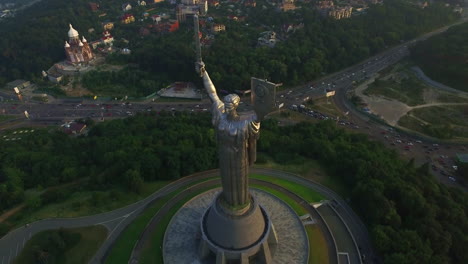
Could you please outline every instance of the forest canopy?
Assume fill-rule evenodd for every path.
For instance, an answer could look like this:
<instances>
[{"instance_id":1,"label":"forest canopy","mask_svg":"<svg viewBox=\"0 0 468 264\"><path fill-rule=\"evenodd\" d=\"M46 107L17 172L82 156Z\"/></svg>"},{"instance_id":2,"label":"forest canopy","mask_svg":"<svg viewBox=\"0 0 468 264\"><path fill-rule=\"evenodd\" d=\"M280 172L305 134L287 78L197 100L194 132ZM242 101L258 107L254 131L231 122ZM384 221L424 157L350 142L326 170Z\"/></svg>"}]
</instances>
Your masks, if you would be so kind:
<instances>
[{"instance_id":1,"label":"forest canopy","mask_svg":"<svg viewBox=\"0 0 468 264\"><path fill-rule=\"evenodd\" d=\"M457 15L449 8L436 1L424 10L403 0L385 1L384 5L371 5L366 14L340 20L320 17L315 10L307 6L293 12L277 12L272 8L264 10L260 7L248 9L246 22L240 23L220 17L214 18L226 24L227 31L217 35L211 47L203 49L204 58L213 81L225 90L248 89L251 76L266 78L272 81L293 85L313 80L324 74L338 70L358 62L384 49L456 20ZM67 37L68 23L72 23L76 29L90 41L100 36L101 30L90 33L86 31L91 28L100 29L103 18L89 10L88 1L82 0L44 0L39 4L28 10L26 14L19 14L15 19L0 23L0 51L0 85L18 78L30 79L39 78L41 71L46 70L56 62L65 59L63 44ZM130 40L129 47L133 53L126 59L119 58L119 63L132 63L139 66L139 70L153 75L148 84L155 85L153 91L162 88L157 86L177 81L198 80L193 68L194 55L190 24L182 25L179 31L169 34L151 34L143 39L139 35L139 29L149 22L138 22L128 25L116 24L111 34L117 39L125 38ZM274 27L279 33L284 24L299 24L304 23L304 28L289 34L273 48L256 47L256 41L260 32ZM102 1L101 10L109 9L108 16L113 15L117 16L115 4L110 1ZM135 95L147 92L145 89L134 91Z\"/></svg>"},{"instance_id":2,"label":"forest canopy","mask_svg":"<svg viewBox=\"0 0 468 264\"><path fill-rule=\"evenodd\" d=\"M411 49L411 53L412 57L422 69L430 78L453 88L468 92L468 22L451 28L442 34L432 37L425 41L420 42Z\"/></svg>"},{"instance_id":3,"label":"forest canopy","mask_svg":"<svg viewBox=\"0 0 468 264\"><path fill-rule=\"evenodd\" d=\"M303 123L292 126L279 127L274 119L262 122L262 129L258 145L258 161L269 159L281 164L300 164L309 159L317 161L326 170L327 174L349 189L350 204L367 225L374 245L385 264L463 263L468 257L468 216L468 195L464 192L441 185L429 172L428 164L416 168L412 161L402 161L395 151L388 149L378 142L371 141L363 134L349 133L337 127L333 122L323 121L317 124ZM3 210L23 201L25 189L39 186L51 186L87 178L87 189L108 189L114 186L123 186L130 191L138 191L138 186L145 182L161 180L173 180L191 173L216 168L217 160L214 130L211 125L209 114L172 113L173 112L115 120L99 124L92 128L87 136L69 137L61 132L41 130L18 141L0 141L0 158L2 165L0 172L0 199ZM40 198L48 201L54 198L49 195Z\"/></svg>"}]
</instances>

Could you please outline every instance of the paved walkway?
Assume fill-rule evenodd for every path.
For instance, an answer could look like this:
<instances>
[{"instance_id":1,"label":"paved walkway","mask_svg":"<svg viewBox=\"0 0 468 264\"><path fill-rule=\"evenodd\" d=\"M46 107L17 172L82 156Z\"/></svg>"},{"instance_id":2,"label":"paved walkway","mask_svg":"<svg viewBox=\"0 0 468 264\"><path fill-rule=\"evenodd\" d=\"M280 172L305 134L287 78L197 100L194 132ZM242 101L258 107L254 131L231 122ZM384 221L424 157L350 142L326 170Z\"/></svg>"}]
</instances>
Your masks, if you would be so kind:
<instances>
[{"instance_id":1,"label":"paved walkway","mask_svg":"<svg viewBox=\"0 0 468 264\"><path fill-rule=\"evenodd\" d=\"M0 239L0 264L7 264L12 263L13 259L20 253L25 243L35 234L44 230L88 226L100 224L104 226L110 231L107 239L90 262L91 263L102 263L109 250L122 231L141 213L154 202L160 198L184 186L188 186L201 179L205 179L219 175L218 170L212 170L199 173L182 178L168 185L144 199L131 205L109 212L101 214L77 218L67 219L47 219L31 223L29 227L21 227L9 233ZM355 239L357 244L361 246L362 250L368 257L373 256L373 252L367 230L358 217L347 204L347 203L331 190L319 184L294 174L270 169L253 168L250 173L270 175L276 177L292 181L308 187L316 191L331 200L335 200L337 204L336 210L347 223L351 233Z\"/></svg>"}]
</instances>

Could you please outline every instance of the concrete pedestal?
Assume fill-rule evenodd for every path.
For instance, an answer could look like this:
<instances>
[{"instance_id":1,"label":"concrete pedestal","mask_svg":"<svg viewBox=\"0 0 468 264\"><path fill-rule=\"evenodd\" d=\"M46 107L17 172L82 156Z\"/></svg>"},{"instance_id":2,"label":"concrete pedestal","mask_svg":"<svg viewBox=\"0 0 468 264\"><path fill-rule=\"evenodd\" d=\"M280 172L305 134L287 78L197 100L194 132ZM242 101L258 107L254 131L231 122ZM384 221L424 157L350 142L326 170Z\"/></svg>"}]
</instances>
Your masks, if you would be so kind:
<instances>
[{"instance_id":1,"label":"concrete pedestal","mask_svg":"<svg viewBox=\"0 0 468 264\"><path fill-rule=\"evenodd\" d=\"M220 264L232 261L239 263L248 264L255 259L255 263L261 263L268 264L272 263L272 256L277 244L277 237L270 218L265 209L260 206L255 198L250 196L250 205L241 212L224 207L221 201L222 196L218 196L210 207L206 211L201 221L201 228L200 255L202 259L208 258L210 253L216 256L216 264Z\"/></svg>"},{"instance_id":2,"label":"concrete pedestal","mask_svg":"<svg viewBox=\"0 0 468 264\"><path fill-rule=\"evenodd\" d=\"M164 238L163 251L164 264L211 264L216 263L216 259L219 259L220 263L230 263L225 254L216 254L212 251L207 243L202 243L203 240L200 228L201 219L204 218L207 211L213 204L213 202L222 190L218 188L198 195L181 207L171 220L166 230ZM275 248L272 247L274 240L267 242L268 247L259 248L257 255L261 252L272 251L272 261L267 263L280 264L289 263L302 264L306 264L308 260L309 249L307 236L302 222L292 209L285 203L276 197L263 191L251 189L251 193L261 206L260 208L268 213L270 221L274 224L274 229L278 242ZM237 263L251 263L246 254L244 254ZM201 258L201 255L206 256L206 258ZM267 237L274 239L271 235Z\"/></svg>"}]
</instances>

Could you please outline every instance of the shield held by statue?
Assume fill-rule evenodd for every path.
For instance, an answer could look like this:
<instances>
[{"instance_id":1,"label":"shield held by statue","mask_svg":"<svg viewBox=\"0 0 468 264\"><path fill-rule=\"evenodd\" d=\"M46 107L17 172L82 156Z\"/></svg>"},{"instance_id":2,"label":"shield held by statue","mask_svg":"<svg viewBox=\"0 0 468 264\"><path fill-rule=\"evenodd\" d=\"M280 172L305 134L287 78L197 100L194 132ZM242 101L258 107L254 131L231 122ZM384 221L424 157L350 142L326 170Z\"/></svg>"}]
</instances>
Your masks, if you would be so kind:
<instances>
[{"instance_id":1,"label":"shield held by statue","mask_svg":"<svg viewBox=\"0 0 468 264\"><path fill-rule=\"evenodd\" d=\"M254 111L256 112L257 116L260 120L266 115L276 110L277 109L276 104L275 98L276 92L276 87L280 85L272 83L265 80L252 77L251 80L251 102L253 106Z\"/></svg>"}]
</instances>

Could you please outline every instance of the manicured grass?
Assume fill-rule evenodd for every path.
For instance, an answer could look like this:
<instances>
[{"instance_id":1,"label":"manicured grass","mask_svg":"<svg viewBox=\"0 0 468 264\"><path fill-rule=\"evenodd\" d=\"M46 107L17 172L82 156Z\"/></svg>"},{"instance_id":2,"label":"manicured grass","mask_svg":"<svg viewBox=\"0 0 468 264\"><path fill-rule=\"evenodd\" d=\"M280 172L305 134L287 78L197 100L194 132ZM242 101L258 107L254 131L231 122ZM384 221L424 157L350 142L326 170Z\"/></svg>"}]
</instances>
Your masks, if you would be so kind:
<instances>
[{"instance_id":1,"label":"manicured grass","mask_svg":"<svg viewBox=\"0 0 468 264\"><path fill-rule=\"evenodd\" d=\"M286 180L265 175L251 174L250 177L253 178L270 182L276 184L285 188L293 192L309 203L318 202L325 199L322 195L302 185Z\"/></svg>"},{"instance_id":2,"label":"manicured grass","mask_svg":"<svg viewBox=\"0 0 468 264\"><path fill-rule=\"evenodd\" d=\"M309 242L309 264L317 264L315 263L325 264L329 263L329 259L327 245L324 237L322 233L316 226L312 225L305 226L305 228ZM303 207L290 198L284 194L273 189L259 185L252 184L252 187L268 192L274 195L289 205L296 213L299 216L306 214L307 212Z\"/></svg>"},{"instance_id":3,"label":"manicured grass","mask_svg":"<svg viewBox=\"0 0 468 264\"><path fill-rule=\"evenodd\" d=\"M325 238L322 232L317 226L313 225L307 225L305 227L307 234L309 242L309 263L312 264L318 263L323 264L329 263L329 257L327 245Z\"/></svg>"},{"instance_id":4,"label":"manicured grass","mask_svg":"<svg viewBox=\"0 0 468 264\"><path fill-rule=\"evenodd\" d=\"M181 192L187 188L183 187L178 189L156 201L149 207L130 224L122 233L116 241L109 254L105 262L111 264L116 264L120 263L125 264L127 263L131 255L131 253L135 244L151 219L168 201ZM212 179L213 178L204 179L202 180L196 181L192 184L195 184ZM158 253L161 254L161 260L162 258L162 253Z\"/></svg>"},{"instance_id":5,"label":"manicured grass","mask_svg":"<svg viewBox=\"0 0 468 264\"><path fill-rule=\"evenodd\" d=\"M307 211L300 205L295 202L295 201L285 194L274 189L260 185L254 184L249 185L254 188L256 188L265 191L274 195L289 205L298 215L299 216L306 214L307 214Z\"/></svg>"},{"instance_id":6,"label":"manicured grass","mask_svg":"<svg viewBox=\"0 0 468 264\"><path fill-rule=\"evenodd\" d=\"M63 249L58 249L56 257L57 263L70 264L79 264L88 262L96 252L107 237L108 230L104 227L99 225L95 226L67 229L62 229L64 236L74 241L66 241ZM52 238L57 238L60 232L57 230L47 230L34 235L26 244L24 248L14 262L15 264L34 263L39 263L36 258L36 253L38 249L43 250L49 246L54 245L55 240Z\"/></svg>"},{"instance_id":7,"label":"manicured grass","mask_svg":"<svg viewBox=\"0 0 468 264\"><path fill-rule=\"evenodd\" d=\"M169 223L172 218L181 207L187 202L194 197L202 193L215 188L219 187L219 185L215 185L210 187L199 190L193 193L189 196L183 199L174 205L164 216L159 223L158 227L155 229L154 234L151 240L143 250L140 259L140 263L145 264L158 264L163 262L162 246L164 242L164 235L166 230Z\"/></svg>"},{"instance_id":8,"label":"manicured grass","mask_svg":"<svg viewBox=\"0 0 468 264\"><path fill-rule=\"evenodd\" d=\"M141 234L149 222L156 213L160 210L162 206L179 192L183 190L178 190L156 201L153 205L146 209L144 213L137 217L122 233L116 241L112 248L110 253L105 262L109 264L128 263L132 251Z\"/></svg>"},{"instance_id":9,"label":"manicured grass","mask_svg":"<svg viewBox=\"0 0 468 264\"><path fill-rule=\"evenodd\" d=\"M308 159L300 164L282 164L269 160L265 163L260 164L256 167L261 168L268 168L285 171L301 175L302 176L313 180L333 190L343 197L347 197L350 195L350 191L348 187L343 185L341 181L335 179L326 174L326 173L317 161Z\"/></svg>"},{"instance_id":10,"label":"manicured grass","mask_svg":"<svg viewBox=\"0 0 468 264\"><path fill-rule=\"evenodd\" d=\"M271 160L268 160L264 163L254 165L255 167L264 168L269 168L279 170L286 171L297 174L304 175L308 174L311 170L316 170L320 169L320 165L316 161L308 159L303 162L299 164L285 164L277 163Z\"/></svg>"}]
</instances>

